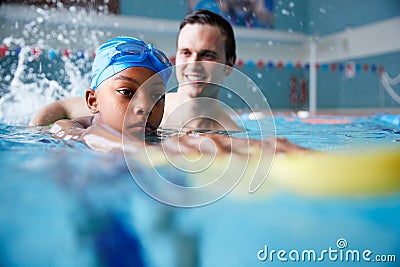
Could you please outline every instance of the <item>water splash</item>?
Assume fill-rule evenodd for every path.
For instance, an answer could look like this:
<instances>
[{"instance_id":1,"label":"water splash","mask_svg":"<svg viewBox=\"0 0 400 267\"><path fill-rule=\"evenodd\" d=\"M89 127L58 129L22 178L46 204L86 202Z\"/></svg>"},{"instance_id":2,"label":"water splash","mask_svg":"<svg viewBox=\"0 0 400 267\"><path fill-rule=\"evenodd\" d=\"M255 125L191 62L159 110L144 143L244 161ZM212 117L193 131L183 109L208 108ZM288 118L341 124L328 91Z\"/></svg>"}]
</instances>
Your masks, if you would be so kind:
<instances>
[{"instance_id":1,"label":"water splash","mask_svg":"<svg viewBox=\"0 0 400 267\"><path fill-rule=\"evenodd\" d=\"M9 48L8 53L5 58L0 58L0 123L15 125L26 125L35 111L47 104L63 98L81 95L89 85L90 71L92 59L89 55L95 51L99 44L109 37L112 33L93 27L93 20L109 12L107 7L97 8L98 12L92 9L88 10L73 7L67 8L61 6L55 7L46 7L22 6L21 13L26 14L22 16L15 12L8 11L9 15L3 10L1 16L5 18L5 24L1 26L0 40ZM72 52L66 55L62 52L67 50ZM90 16L96 12L96 17Z\"/></svg>"},{"instance_id":2,"label":"water splash","mask_svg":"<svg viewBox=\"0 0 400 267\"><path fill-rule=\"evenodd\" d=\"M40 60L35 59L35 55L31 55L32 47L26 46L21 48L21 50L16 58L17 63L15 68L12 72L12 79L7 86L2 86L4 91L0 100L0 122L15 125L26 125L33 113L46 104L50 103L63 98L77 96L89 86L89 68L84 65L88 62L81 62L62 56L62 58L50 60L45 58Z\"/></svg>"}]
</instances>

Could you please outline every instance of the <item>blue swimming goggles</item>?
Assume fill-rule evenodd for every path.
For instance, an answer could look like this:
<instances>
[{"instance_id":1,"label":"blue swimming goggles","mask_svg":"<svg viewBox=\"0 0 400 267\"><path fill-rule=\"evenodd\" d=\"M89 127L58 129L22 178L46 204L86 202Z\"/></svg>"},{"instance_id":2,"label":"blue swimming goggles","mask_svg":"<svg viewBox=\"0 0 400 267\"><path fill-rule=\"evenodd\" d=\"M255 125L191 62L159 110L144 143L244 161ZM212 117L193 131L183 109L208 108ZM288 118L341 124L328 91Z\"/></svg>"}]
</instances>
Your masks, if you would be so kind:
<instances>
[{"instance_id":1,"label":"blue swimming goggles","mask_svg":"<svg viewBox=\"0 0 400 267\"><path fill-rule=\"evenodd\" d=\"M130 37L118 37L108 41L100 47L93 63L91 83L91 88L95 90L102 82L119 72L130 67L141 67L150 69L159 74L163 80L165 85L166 85L171 74L170 66L172 66L167 56L161 51L154 48L152 44L145 44L142 40Z\"/></svg>"}]
</instances>

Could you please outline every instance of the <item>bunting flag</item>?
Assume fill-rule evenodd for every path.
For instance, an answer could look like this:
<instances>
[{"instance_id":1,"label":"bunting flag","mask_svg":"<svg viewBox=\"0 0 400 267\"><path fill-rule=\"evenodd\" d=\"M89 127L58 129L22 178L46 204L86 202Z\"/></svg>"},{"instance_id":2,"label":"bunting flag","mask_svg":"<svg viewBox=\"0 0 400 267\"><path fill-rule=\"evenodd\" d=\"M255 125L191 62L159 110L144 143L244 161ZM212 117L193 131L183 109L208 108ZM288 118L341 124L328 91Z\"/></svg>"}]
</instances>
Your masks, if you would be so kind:
<instances>
[{"instance_id":1,"label":"bunting flag","mask_svg":"<svg viewBox=\"0 0 400 267\"><path fill-rule=\"evenodd\" d=\"M6 56L8 49L8 47L4 45L1 45L0 48L0 57L2 57L2 58Z\"/></svg>"},{"instance_id":2,"label":"bunting flag","mask_svg":"<svg viewBox=\"0 0 400 267\"><path fill-rule=\"evenodd\" d=\"M48 58L52 60L56 58L57 56L57 52L54 50L49 50L48 53Z\"/></svg>"},{"instance_id":3,"label":"bunting flag","mask_svg":"<svg viewBox=\"0 0 400 267\"><path fill-rule=\"evenodd\" d=\"M374 63L370 64L351 61L345 61L347 62L317 63L312 67L316 70L322 72L329 72L334 73L336 72L351 73L351 76L361 72L368 73L376 73L380 75L384 70L384 66ZM261 59L255 60L245 60L238 58L236 63L236 67L241 68L245 67L250 68L256 68L259 70L264 70L262 69L270 70L275 68L279 70L293 70L293 69L309 71L310 69L310 63L297 61L296 62L280 60L275 61L271 60L266 61ZM53 60L60 56L73 59L84 59L93 60L95 56L95 51L91 51L79 50L75 51L70 49L59 50L48 48L30 47L30 52L36 61L37 60L44 56L51 60ZM19 46L15 46L11 47L1 43L0 48L0 59L8 56L19 55L22 48ZM172 64L175 64L175 58L173 55L170 59Z\"/></svg>"},{"instance_id":4,"label":"bunting flag","mask_svg":"<svg viewBox=\"0 0 400 267\"><path fill-rule=\"evenodd\" d=\"M69 58L71 53L69 49L65 49L63 52L63 55L68 58Z\"/></svg>"},{"instance_id":5,"label":"bunting flag","mask_svg":"<svg viewBox=\"0 0 400 267\"><path fill-rule=\"evenodd\" d=\"M264 67L264 62L262 60L258 60L257 62L257 66L260 70L261 69Z\"/></svg>"},{"instance_id":6,"label":"bunting flag","mask_svg":"<svg viewBox=\"0 0 400 267\"><path fill-rule=\"evenodd\" d=\"M242 68L244 63L242 59L238 59L236 63L239 68Z\"/></svg>"},{"instance_id":7,"label":"bunting flag","mask_svg":"<svg viewBox=\"0 0 400 267\"><path fill-rule=\"evenodd\" d=\"M345 61L347 62L342 62L322 63L324 64L317 63L313 66L317 71L324 72L329 72L333 73L337 72L341 72L345 73L350 71L355 74L362 72L368 72L381 74L384 70L384 67L381 65L377 66L376 64L366 64L356 63L352 61ZM271 60L265 61L261 59L257 60L248 60L246 63L242 58L238 58L236 65L240 69L244 67L252 68L256 67L261 70L264 69L272 69L289 70L296 69L298 70L303 69L309 72L310 68L310 63L297 61L294 63L290 61L285 62L282 60L275 61L275 62Z\"/></svg>"}]
</instances>

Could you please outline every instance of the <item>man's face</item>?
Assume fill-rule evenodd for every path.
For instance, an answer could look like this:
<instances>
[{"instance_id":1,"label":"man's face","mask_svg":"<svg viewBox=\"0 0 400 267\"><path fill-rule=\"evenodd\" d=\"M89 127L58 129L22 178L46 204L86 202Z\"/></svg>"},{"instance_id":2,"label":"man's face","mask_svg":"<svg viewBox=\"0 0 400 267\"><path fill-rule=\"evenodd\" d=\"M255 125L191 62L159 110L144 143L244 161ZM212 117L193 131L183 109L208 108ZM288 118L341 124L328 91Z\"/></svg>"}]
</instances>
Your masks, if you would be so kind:
<instances>
[{"instance_id":1,"label":"man's face","mask_svg":"<svg viewBox=\"0 0 400 267\"><path fill-rule=\"evenodd\" d=\"M218 97L218 88L212 84L222 84L224 76L229 75L231 68L226 66L225 45L225 37L217 26L204 25L200 24L186 24L181 30L179 34L177 43L176 66L177 79L180 86L187 96L192 97L197 97L201 96L208 97Z\"/></svg>"},{"instance_id":2,"label":"man's face","mask_svg":"<svg viewBox=\"0 0 400 267\"><path fill-rule=\"evenodd\" d=\"M151 70L139 67L131 67L111 77L107 80L103 82L95 92L97 109L104 124L122 132L124 124L126 134L149 132L155 131L158 127L162 119L164 107L164 97L165 89L163 81L158 75L153 76L155 73ZM150 81L146 81L151 77Z\"/></svg>"}]
</instances>

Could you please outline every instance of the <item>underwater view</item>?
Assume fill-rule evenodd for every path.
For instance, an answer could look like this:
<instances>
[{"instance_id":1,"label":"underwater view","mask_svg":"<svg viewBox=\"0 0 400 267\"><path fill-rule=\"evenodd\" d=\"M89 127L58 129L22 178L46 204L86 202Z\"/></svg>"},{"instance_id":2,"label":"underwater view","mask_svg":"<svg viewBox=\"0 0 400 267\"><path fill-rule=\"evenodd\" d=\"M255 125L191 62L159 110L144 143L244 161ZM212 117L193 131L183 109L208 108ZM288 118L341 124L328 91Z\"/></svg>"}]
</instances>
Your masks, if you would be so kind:
<instances>
[{"instance_id":1,"label":"underwater view","mask_svg":"<svg viewBox=\"0 0 400 267\"><path fill-rule=\"evenodd\" d=\"M98 154L77 141L56 140L36 127L1 125L1 161L2 177L0 181L1 217L0 221L1 259L2 266L99 266L245 266L266 263L272 266L283 264L270 250L298 251L291 253L291 262L301 266L311 266L321 261L326 266L356 266L365 261L362 256L365 250L371 251L366 260L378 255L386 258L385 263L374 263L378 266L397 266L393 260L399 257L400 235L399 148L399 127L372 117L315 117L313 122L324 120L330 124L314 124L303 122L288 116L275 116L277 134L285 135L292 141L325 153L327 155L281 155L276 158L269 175L259 190L253 194L246 193L246 182L242 181L228 195L211 204L196 208L179 208L166 205L150 197L137 185L128 169L122 153ZM191 177L167 164L160 164L157 168L171 179L183 180ZM156 179L148 167L138 165L136 172L149 179ZM304 250L315 251L316 255L305 255L302 261ZM318 138L306 137L317 130ZM321 253L331 248L331 255ZM268 251L256 254L267 247Z\"/></svg>"},{"instance_id":2,"label":"underwater view","mask_svg":"<svg viewBox=\"0 0 400 267\"><path fill-rule=\"evenodd\" d=\"M85 8L70 5L72 1L49 1L44 5L7 1L0 5L1 36L0 61L0 266L223 266L398 266L400 259L400 109L396 99L398 78L392 78L398 70L399 48L381 48L383 55L372 54L358 58L327 60L334 55L317 53L318 69L313 69L311 62L296 58L309 49L298 44L309 30L321 30L316 22L344 4L328 1L317 8L315 17L306 23L305 10L316 5L311 1L274 1L274 19L257 21L254 12L250 25L231 15L226 18L234 25L238 43L238 58L224 87L241 87L220 92L221 103L228 106L242 125L243 130L222 132L229 137L258 140L270 137L286 138L290 142L309 150L250 157L240 157L233 154L214 155L209 166L190 171L179 166L195 162L183 154L169 158L165 151L144 149L98 152L79 141L55 138L49 131L52 126L28 126L32 117L41 107L58 100L83 96L90 85L91 70L98 46L110 38L120 35L132 35L152 43L163 50L174 64L179 22L187 12L193 12L195 1L177 1L176 7L169 13L162 9L171 3L160 0L149 8L148 2L109 1L93 6L81 0ZM212 189L199 194L179 195L159 180L185 188L200 188L223 177L232 178L232 185ZM261 61L264 42L281 58ZM387 1L388 17L398 19L400 10L395 2ZM171 135L169 129L159 129L164 139ZM329 35L338 30L325 25ZM166 196L174 201L167 202L156 196ZM312 76L318 74L318 82L313 85ZM313 86L318 87L318 95L312 95ZM349 65L356 73L345 72ZM254 191L250 185L254 182L259 184ZM327 48L335 54L336 45ZM353 44L349 41L346 49L350 51ZM377 9L377 14L384 13L385 9ZM173 68L172 84L176 84ZM386 80L381 81L385 69ZM388 26L397 25L397 19ZM119 11L114 7L119 2ZM183 205L175 203L196 203Z\"/></svg>"}]
</instances>

